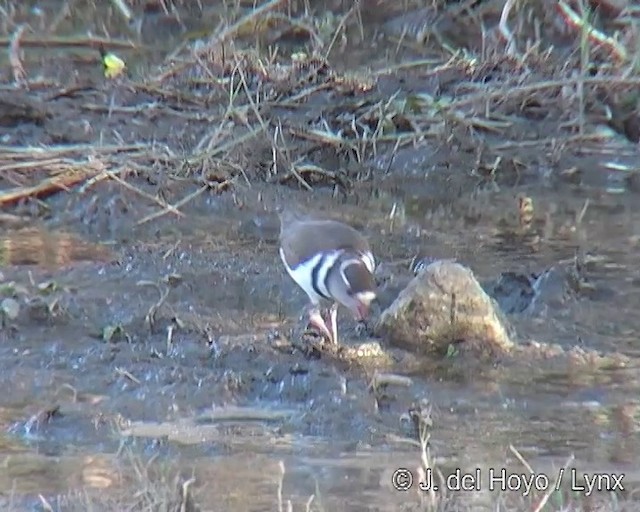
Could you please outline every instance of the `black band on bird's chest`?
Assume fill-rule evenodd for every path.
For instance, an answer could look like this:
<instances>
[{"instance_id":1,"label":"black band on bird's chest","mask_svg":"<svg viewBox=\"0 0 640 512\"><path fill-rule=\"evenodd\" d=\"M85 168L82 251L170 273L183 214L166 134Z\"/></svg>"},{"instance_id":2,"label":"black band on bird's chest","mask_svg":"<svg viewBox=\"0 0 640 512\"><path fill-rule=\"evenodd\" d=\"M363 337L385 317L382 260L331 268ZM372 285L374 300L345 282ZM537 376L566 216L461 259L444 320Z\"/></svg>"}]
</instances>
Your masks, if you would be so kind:
<instances>
[{"instance_id":1,"label":"black band on bird's chest","mask_svg":"<svg viewBox=\"0 0 640 512\"><path fill-rule=\"evenodd\" d=\"M320 289L319 284L319 275L321 270L324 266L328 255L322 255L322 256L316 265L315 264L312 270L311 283L314 290L317 294L325 299L330 300L330 298Z\"/></svg>"}]
</instances>

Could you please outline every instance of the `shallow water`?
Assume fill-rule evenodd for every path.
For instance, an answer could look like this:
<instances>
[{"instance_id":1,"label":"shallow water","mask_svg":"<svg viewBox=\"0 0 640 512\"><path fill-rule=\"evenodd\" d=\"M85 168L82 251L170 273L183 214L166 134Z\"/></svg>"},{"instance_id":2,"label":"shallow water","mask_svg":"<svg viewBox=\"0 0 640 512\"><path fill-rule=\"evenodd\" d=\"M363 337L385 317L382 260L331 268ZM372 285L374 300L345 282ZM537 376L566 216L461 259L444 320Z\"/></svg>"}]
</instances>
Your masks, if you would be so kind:
<instances>
[{"instance_id":1,"label":"shallow water","mask_svg":"<svg viewBox=\"0 0 640 512\"><path fill-rule=\"evenodd\" d=\"M311 496L318 510L395 510L421 507L421 493L395 491L390 483L397 467L417 472L421 456L406 412L425 398L434 406L430 446L437 467L445 473L481 470L483 480L491 467L528 471L509 448L513 445L532 467L552 478L572 454L579 472L624 472L627 495L639 484L638 395L640 384L637 338L640 323L633 311L640 292L636 257L640 235L640 206L627 178L602 166L612 158L608 143L585 143L579 150L555 154L525 145L503 152L516 154L522 168L486 179L477 169L477 156L457 140L448 145L427 138L415 147L392 148L382 148L362 163L373 170L371 180L356 181L346 197L336 197L330 187L306 192L271 183L238 184L232 193L200 195L181 208L186 217L165 216L139 225L154 208L113 183L103 183L84 193L60 193L45 200L50 213L27 222L27 228L2 227L3 287L22 300L20 315L0 330L0 384L10 391L0 397L0 451L6 470L0 478L2 506L35 507L41 494L60 510L80 510L95 490L115 501L140 484L134 468L147 465L155 480L172 489L175 475L196 477L196 499L205 510L273 510L280 500L291 500L294 510L304 509ZM399 284L411 278L409 264L417 253L432 258L453 258L471 268L481 281L496 279L502 272L538 273L550 268L571 271L577 253L586 285L573 292L553 273L534 309L510 316L520 343L535 341L629 356L625 367L590 368L552 359L512 366L507 363L418 361L414 356L390 349L391 362L351 364L323 355L306 355L279 341L293 327L306 301L302 292L293 286L278 260L273 205L285 199L314 212L344 218L369 236L382 269ZM368 386L376 370L411 375L410 387L390 387L377 396ZM154 183L131 177L140 188L172 194L191 190L189 182ZM518 211L518 193L533 199L535 220L523 232ZM490 503L487 491L462 496L460 502L476 508ZM638 148L618 142L617 161L638 158ZM357 344L353 323L340 316L344 343ZM567 182L560 171L576 165L583 175L580 183ZM482 142L492 149L509 142L487 136ZM36 130L19 135L36 145L40 132ZM93 23L86 13L75 20L82 26ZM537 129L542 133L551 128L541 121ZM157 132L175 133L158 123ZM426 87L418 77L410 87ZM17 132L1 128L10 139ZM351 62L337 54L336 62ZM194 140L201 127L192 127Z\"/></svg>"}]
</instances>

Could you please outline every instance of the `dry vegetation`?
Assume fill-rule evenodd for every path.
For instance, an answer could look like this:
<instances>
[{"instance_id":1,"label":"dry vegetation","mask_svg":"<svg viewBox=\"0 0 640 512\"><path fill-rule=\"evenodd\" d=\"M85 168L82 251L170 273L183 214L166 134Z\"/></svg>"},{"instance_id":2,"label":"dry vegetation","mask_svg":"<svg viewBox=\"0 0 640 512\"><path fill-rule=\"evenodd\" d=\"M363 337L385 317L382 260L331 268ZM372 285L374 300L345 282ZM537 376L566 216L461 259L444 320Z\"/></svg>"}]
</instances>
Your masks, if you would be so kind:
<instances>
[{"instance_id":1,"label":"dry vegetation","mask_svg":"<svg viewBox=\"0 0 640 512\"><path fill-rule=\"evenodd\" d=\"M41 38L11 18L15 10L7 1L2 5L11 72L0 90L0 124L3 135L22 123L35 127L22 144L0 145L0 202L4 222L17 222L46 208L45 199L58 192L96 190L110 180L158 209L137 222L142 225L164 215L182 216L181 208L198 195L265 183L313 189L322 185L347 194L355 180L370 179L373 158L386 154L389 167L400 147L432 143L471 155L476 176L483 181L514 182L545 153L551 164L571 180L578 172L564 156L575 152L634 156L627 143L640 140L638 109L640 12L633 2L540 0L495 2L434 2L424 9L402 1L391 7L374 1L346 2L331 16L314 2L272 0L250 10L244 3L226 6L219 28L193 43L180 45L158 67L110 79L63 80L50 60L37 72L25 57L28 48L91 48L96 66L100 44L133 64L136 58L127 53L132 43L114 38ZM202 498L203 480L148 472L148 464L127 457L119 492L84 490L56 498L40 496L42 510L112 510L167 511L222 510L226 507ZM624 497L608 496L597 501L562 492L546 492L523 499L497 495L493 510L631 510ZM386 62L351 69L343 63L345 49L365 45L374 32L385 33ZM408 414L415 427L416 463L423 471L436 470L429 451L430 406L423 405ZM466 497L447 493L413 495L405 510L473 510ZM274 491L272 510L294 510L279 485ZM124 16L144 2L113 1L113 16ZM292 54L284 43L289 39L302 40L304 50ZM389 13L384 24L367 10L375 8ZM305 509L324 510L311 496ZM175 1L173 8L179 13L188 2ZM468 32L468 41L459 41L459 32ZM168 2L156 2L169 13ZM94 120L79 126L76 119ZM188 184L175 193L172 186ZM9 510L23 510L15 503ZM629 173L640 170L630 164Z\"/></svg>"},{"instance_id":2,"label":"dry vegetation","mask_svg":"<svg viewBox=\"0 0 640 512\"><path fill-rule=\"evenodd\" d=\"M165 64L135 79L121 78L113 83L65 83L42 76L28 77L20 55L39 41L19 27L12 35L10 52L15 88L5 87L0 101L5 102L4 127L27 121L46 129L25 146L0 147L4 185L0 205L9 206L29 197L42 198L54 192L80 186L84 192L106 179L133 188L127 177L163 173L163 183L188 180L197 187L171 203L138 190L142 200L157 202L163 213L179 214L179 207L206 190L225 191L239 181L250 184L256 180L311 188L325 184L347 192L352 181L367 176L366 165L375 156L427 141L475 152L476 172L482 179L496 180L516 174L535 162L532 153L540 147L562 166L562 157L578 148L584 152L629 152L618 137L639 140L636 104L637 74L637 13L630 7L608 21L619 29L616 37L595 29L587 3L523 2L505 4L502 23L491 29L486 26L483 3L463 2L459 5L414 11L412 24L402 23L403 14L383 25L397 48L386 52L398 64L345 70L335 46L356 44L367 34L359 4L333 18L313 17L314 7L275 0L222 25L211 37L176 49ZM154 142L141 142L144 131L107 130L110 126L125 123L128 118L157 125ZM287 54L278 48L278 41L292 34L307 41L305 53ZM452 23L469 29L468 48L451 46ZM93 116L112 121L74 127L62 135L59 124ZM74 41L94 48L107 43L115 53L126 47L127 42L98 39ZM407 92L379 84L384 78L407 83ZM420 53L440 53L440 58L407 58ZM248 33L254 34L264 50L251 43ZM487 2L489 13L496 14L494 2ZM570 44L557 51L553 41Z\"/></svg>"}]
</instances>

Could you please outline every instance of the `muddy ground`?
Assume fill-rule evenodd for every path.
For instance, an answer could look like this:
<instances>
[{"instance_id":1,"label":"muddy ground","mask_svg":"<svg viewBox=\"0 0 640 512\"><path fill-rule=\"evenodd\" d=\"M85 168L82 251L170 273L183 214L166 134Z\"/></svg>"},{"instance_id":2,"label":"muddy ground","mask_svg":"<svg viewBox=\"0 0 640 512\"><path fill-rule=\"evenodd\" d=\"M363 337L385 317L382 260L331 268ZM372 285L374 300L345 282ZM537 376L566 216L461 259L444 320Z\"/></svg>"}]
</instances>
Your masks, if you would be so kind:
<instances>
[{"instance_id":1,"label":"muddy ground","mask_svg":"<svg viewBox=\"0 0 640 512\"><path fill-rule=\"evenodd\" d=\"M508 18L513 37L511 46L497 31L502 2L415 4L365 1L359 9L346 2L271 2L254 12L250 5L187 4L133 3L131 20L115 5L8 3L2 28L9 51L0 71L0 160L3 323L0 331L1 443L0 501L3 510L476 510L483 509L532 510L636 510L638 431L640 273L636 262L640 240L637 43L638 13L629 2L598 2L592 23L603 35L618 34L619 45L601 44L551 2L521 2ZM519 343L555 346L554 356L525 360L420 357L358 332L344 311L339 317L343 344L357 352L348 356L318 349L314 339L294 337L306 298L285 273L277 254L277 203L348 221L368 235L379 263L380 300L372 321L409 280L415 257L452 258L470 267L481 281L496 284L502 275L556 272L528 309L505 307ZM391 485L396 468L425 469L414 421L420 411L429 419L429 465L444 474L481 471L481 491L400 492ZM489 492L489 468L547 475L553 485L562 466L578 474L624 474L624 491L587 493L564 479L559 490ZM98 49L101 44L127 62L126 74L105 79ZM407 385L374 385L380 373L412 377ZM590 354L579 363L564 354Z\"/></svg>"}]
</instances>

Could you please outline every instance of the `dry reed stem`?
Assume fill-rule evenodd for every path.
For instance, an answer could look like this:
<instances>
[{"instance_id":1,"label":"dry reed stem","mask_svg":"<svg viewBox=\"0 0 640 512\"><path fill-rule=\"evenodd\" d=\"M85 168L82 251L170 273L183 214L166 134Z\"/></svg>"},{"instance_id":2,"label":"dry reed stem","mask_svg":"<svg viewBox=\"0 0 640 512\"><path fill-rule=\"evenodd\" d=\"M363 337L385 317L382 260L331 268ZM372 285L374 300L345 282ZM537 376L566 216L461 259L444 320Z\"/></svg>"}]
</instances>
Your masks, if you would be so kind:
<instances>
[{"instance_id":1,"label":"dry reed stem","mask_svg":"<svg viewBox=\"0 0 640 512\"><path fill-rule=\"evenodd\" d=\"M206 185L193 192L174 204L170 205L173 210L178 211L177 209L197 197L210 188L208 185ZM137 222L136 225L141 225L158 218L168 213L172 213L172 210L169 208L164 208L162 211L156 212L145 217ZM227 185L231 182L228 179L219 185Z\"/></svg>"},{"instance_id":2,"label":"dry reed stem","mask_svg":"<svg viewBox=\"0 0 640 512\"><path fill-rule=\"evenodd\" d=\"M58 156L66 156L87 155L129 153L148 150L150 146L140 143L135 144L113 145L108 145L74 144L42 147L28 146L0 146L0 161L10 159L16 160L26 158L30 160L46 159Z\"/></svg>"},{"instance_id":3,"label":"dry reed stem","mask_svg":"<svg viewBox=\"0 0 640 512\"><path fill-rule=\"evenodd\" d=\"M18 87L27 87L27 74L22 62L21 53L21 40L28 26L22 23L12 35L9 46L9 59L15 84Z\"/></svg>"},{"instance_id":4,"label":"dry reed stem","mask_svg":"<svg viewBox=\"0 0 640 512\"><path fill-rule=\"evenodd\" d=\"M114 6L117 11L121 14L126 21L130 21L133 17L133 15L130 9L124 0L111 0L111 2Z\"/></svg>"},{"instance_id":5,"label":"dry reed stem","mask_svg":"<svg viewBox=\"0 0 640 512\"><path fill-rule=\"evenodd\" d=\"M114 368L115 373L126 378L132 382L138 385L140 385L142 382L130 372L127 370L123 368L117 367Z\"/></svg>"},{"instance_id":6,"label":"dry reed stem","mask_svg":"<svg viewBox=\"0 0 640 512\"><path fill-rule=\"evenodd\" d=\"M507 55L513 56L517 54L517 50L515 40L513 34L509 28L508 23L508 19L509 15L517 0L507 0L504 5L502 10L500 19L499 24L499 30L502 35L505 39L507 43L506 51Z\"/></svg>"},{"instance_id":7,"label":"dry reed stem","mask_svg":"<svg viewBox=\"0 0 640 512\"><path fill-rule=\"evenodd\" d=\"M26 146L16 147L4 146L0 147L0 161L5 162L0 168L0 174L6 180L20 186L0 192L0 205L5 206L11 205L22 199L31 198L39 199L63 190L69 191L71 187L84 183L80 190L82 192L99 182L108 179L112 179L124 187L155 202L175 215L183 215L163 202L127 183L116 175L123 169L109 170L113 161L117 161L120 154L131 162L131 158L154 158L154 151L146 144L92 146L83 144L79 145L53 146L40 148ZM39 183L31 185L23 185L13 177L18 175L28 179L34 178L43 172L45 176Z\"/></svg>"},{"instance_id":8,"label":"dry reed stem","mask_svg":"<svg viewBox=\"0 0 640 512\"><path fill-rule=\"evenodd\" d=\"M311 185L306 181L296 169L296 162L292 162L290 156L290 151L284 138L281 122L280 121L274 133L272 145L273 165L274 173L277 174L278 170L277 168L279 159L284 161L289 172L281 181L286 180L289 175L293 175L300 185L304 187L308 191L312 191L313 189ZM279 138L284 149L280 149L277 144L277 139Z\"/></svg>"},{"instance_id":9,"label":"dry reed stem","mask_svg":"<svg viewBox=\"0 0 640 512\"><path fill-rule=\"evenodd\" d=\"M368 390L375 390L383 386L389 386L389 385L405 387L409 387L413 384L413 380L409 377L403 375L388 373L380 373L376 371L368 386Z\"/></svg>"},{"instance_id":10,"label":"dry reed stem","mask_svg":"<svg viewBox=\"0 0 640 512\"><path fill-rule=\"evenodd\" d=\"M444 105L440 108L447 109L456 109L463 105L467 105L478 102L483 102L510 98L515 96L537 92L547 89L559 89L569 86L576 86L580 81L585 85L594 85L609 86L613 85L626 86L640 86L640 77L636 78L622 78L613 76L602 76L600 77L582 77L568 78L553 80L545 80L525 85L516 85L506 84L502 87L496 85L489 88L480 84L464 84L468 86L477 85L477 89L485 89L479 93L474 95L466 96L447 105Z\"/></svg>"},{"instance_id":11,"label":"dry reed stem","mask_svg":"<svg viewBox=\"0 0 640 512\"><path fill-rule=\"evenodd\" d=\"M53 37L29 38L24 38L19 41L22 48L46 48L50 49L61 48L97 48L102 45L106 48L117 50L118 49L125 50L139 48L139 45L131 41L97 37ZM0 37L0 46L9 46L15 36L15 34L9 38L5 37Z\"/></svg>"},{"instance_id":12,"label":"dry reed stem","mask_svg":"<svg viewBox=\"0 0 640 512\"><path fill-rule=\"evenodd\" d=\"M23 162L13 163L4 165L0 165L0 173L6 173L10 171L25 171L27 170L40 171L44 169L48 172L57 173L61 170L65 169L65 165L71 165L71 162L62 158L48 158L50 159L36 160L31 160Z\"/></svg>"},{"instance_id":13,"label":"dry reed stem","mask_svg":"<svg viewBox=\"0 0 640 512\"><path fill-rule=\"evenodd\" d=\"M33 197L40 198L64 190L68 191L73 186L85 181L88 178L97 174L102 171L102 166L94 164L86 164L81 167L76 164L72 165L68 164L65 169L52 176L50 176L34 186L21 187L4 191L0 195L0 206L4 207L14 204L20 200Z\"/></svg>"},{"instance_id":14,"label":"dry reed stem","mask_svg":"<svg viewBox=\"0 0 640 512\"><path fill-rule=\"evenodd\" d=\"M118 183L125 188L159 205L168 212L180 217L184 217L184 214L171 205L168 204L160 198L152 195L128 183L119 177L117 173L123 170L123 168L116 171L105 171L107 176Z\"/></svg>"},{"instance_id":15,"label":"dry reed stem","mask_svg":"<svg viewBox=\"0 0 640 512\"><path fill-rule=\"evenodd\" d=\"M200 162L212 157L229 152L238 146L247 142L254 138L263 131L262 126L251 130L242 135L229 137L231 139L223 144L217 145L213 148L205 150L198 154L188 162L192 164Z\"/></svg>"},{"instance_id":16,"label":"dry reed stem","mask_svg":"<svg viewBox=\"0 0 640 512\"><path fill-rule=\"evenodd\" d=\"M557 8L567 25L573 28L586 31L589 40L607 49L617 61L626 61L628 57L626 48L611 37L598 30L589 23L574 11L567 3L562 0L558 0L557 4Z\"/></svg>"}]
</instances>

